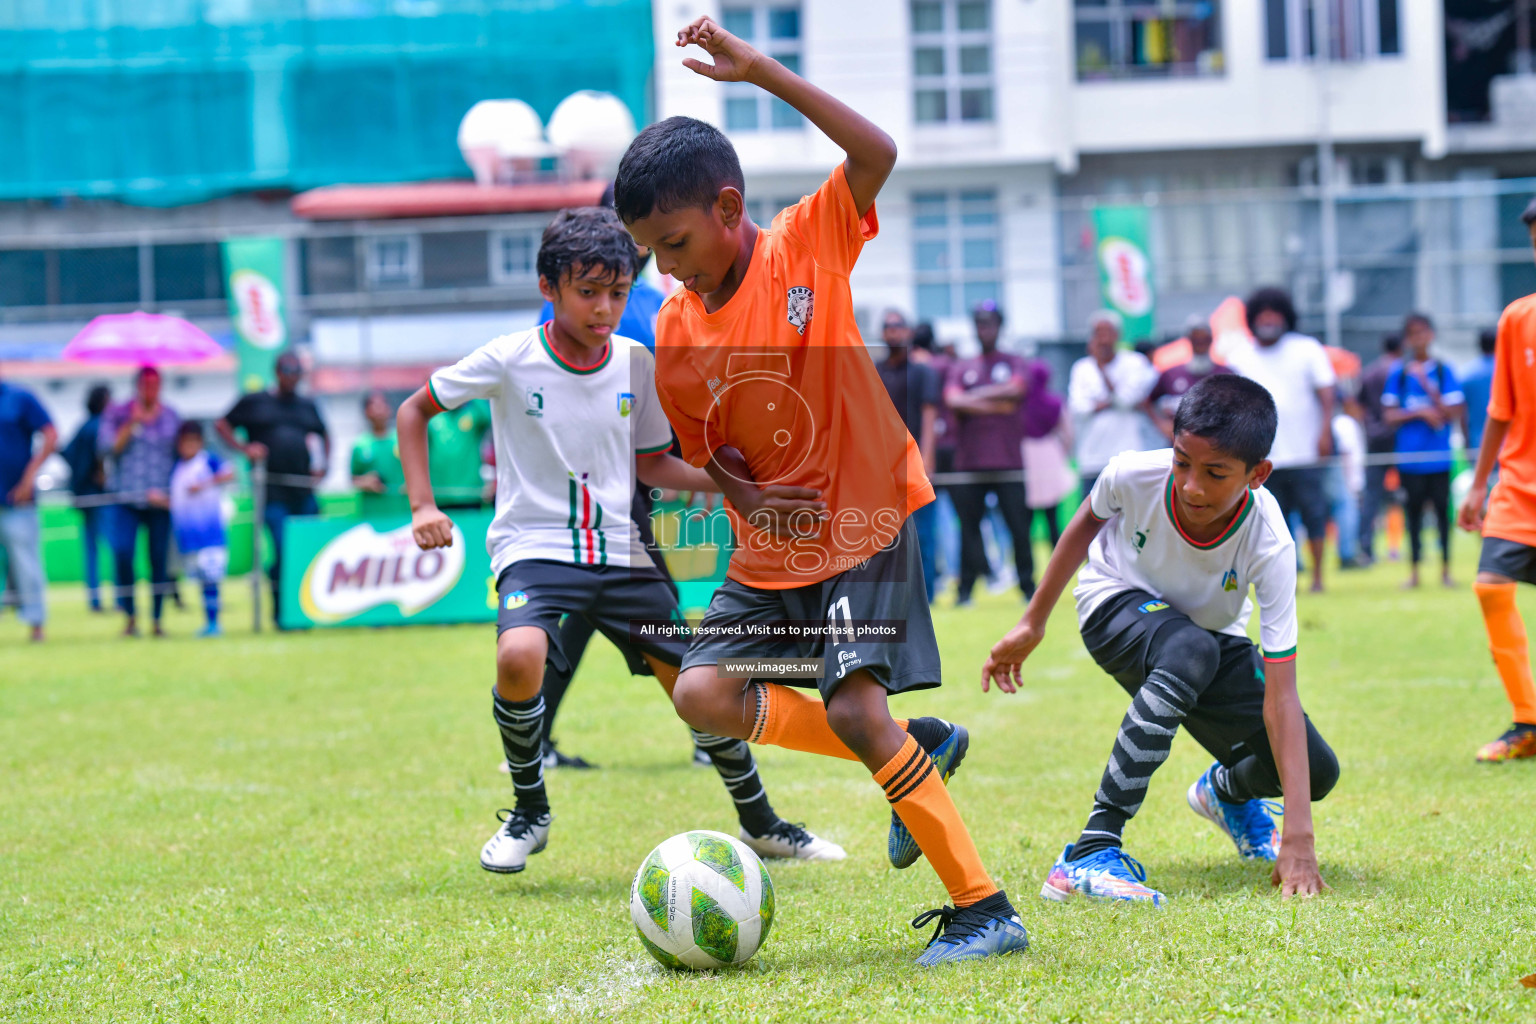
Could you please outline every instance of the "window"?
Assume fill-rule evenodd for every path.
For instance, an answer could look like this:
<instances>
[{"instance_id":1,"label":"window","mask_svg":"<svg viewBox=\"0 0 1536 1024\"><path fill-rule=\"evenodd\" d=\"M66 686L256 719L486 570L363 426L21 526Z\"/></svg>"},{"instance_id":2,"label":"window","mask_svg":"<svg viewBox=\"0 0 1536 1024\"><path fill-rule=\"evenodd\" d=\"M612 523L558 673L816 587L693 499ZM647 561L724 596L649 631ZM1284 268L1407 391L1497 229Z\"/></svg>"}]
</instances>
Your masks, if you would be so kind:
<instances>
[{"instance_id":1,"label":"window","mask_svg":"<svg viewBox=\"0 0 1536 1024\"><path fill-rule=\"evenodd\" d=\"M365 242L366 276L370 289L387 289L420 287L420 240L418 236L406 235L369 237Z\"/></svg>"},{"instance_id":2,"label":"window","mask_svg":"<svg viewBox=\"0 0 1536 1024\"><path fill-rule=\"evenodd\" d=\"M756 4L749 6L725 6L721 12L721 27L746 41L796 74L801 74L802 33L800 5ZM724 88L726 131L799 130L805 127L804 118L793 107L747 83L727 83Z\"/></svg>"},{"instance_id":3,"label":"window","mask_svg":"<svg viewBox=\"0 0 1536 1024\"><path fill-rule=\"evenodd\" d=\"M154 297L157 303L225 298L226 294L220 246L216 243L154 245L153 254Z\"/></svg>"},{"instance_id":4,"label":"window","mask_svg":"<svg viewBox=\"0 0 1536 1024\"><path fill-rule=\"evenodd\" d=\"M1333 60L1355 60L1401 54L1401 48L1398 0L1320 0L1326 4L1330 55ZM1316 55L1314 7L1319 0L1265 0L1266 57L1271 60L1307 59Z\"/></svg>"},{"instance_id":5,"label":"window","mask_svg":"<svg viewBox=\"0 0 1536 1024\"><path fill-rule=\"evenodd\" d=\"M916 312L920 320L964 315L982 300L999 300L1001 288L1000 222L996 192L989 189L951 192L917 192L912 195L913 256L916 286Z\"/></svg>"},{"instance_id":6,"label":"window","mask_svg":"<svg viewBox=\"0 0 1536 1024\"><path fill-rule=\"evenodd\" d=\"M323 237L306 239L303 247L306 295L353 293L358 290L356 239L351 237Z\"/></svg>"},{"instance_id":7,"label":"window","mask_svg":"<svg viewBox=\"0 0 1536 1024\"><path fill-rule=\"evenodd\" d=\"M485 232L468 231L464 232L440 232L424 233L421 237L422 288L484 287L489 279L488 263L489 249Z\"/></svg>"},{"instance_id":8,"label":"window","mask_svg":"<svg viewBox=\"0 0 1536 1024\"><path fill-rule=\"evenodd\" d=\"M139 252L137 246L127 247L68 249L59 250L59 302L65 305L88 304L135 304L140 301Z\"/></svg>"},{"instance_id":9,"label":"window","mask_svg":"<svg viewBox=\"0 0 1536 1024\"><path fill-rule=\"evenodd\" d=\"M490 233L490 269L492 282L499 285L536 283L537 279L536 259L542 232L531 230L505 230Z\"/></svg>"},{"instance_id":10,"label":"window","mask_svg":"<svg viewBox=\"0 0 1536 1024\"><path fill-rule=\"evenodd\" d=\"M920 124L955 122L991 122L994 118L993 62L990 0L914 0L910 3L914 118Z\"/></svg>"},{"instance_id":11,"label":"window","mask_svg":"<svg viewBox=\"0 0 1536 1024\"><path fill-rule=\"evenodd\" d=\"M41 251L0 251L0 306L41 306L47 304L47 254Z\"/></svg>"},{"instance_id":12,"label":"window","mask_svg":"<svg viewBox=\"0 0 1536 1024\"><path fill-rule=\"evenodd\" d=\"M1135 77L1164 77L1219 74L1223 69L1220 24L1220 0L1075 0L1076 59L1078 79L1089 80Z\"/></svg>"}]
</instances>

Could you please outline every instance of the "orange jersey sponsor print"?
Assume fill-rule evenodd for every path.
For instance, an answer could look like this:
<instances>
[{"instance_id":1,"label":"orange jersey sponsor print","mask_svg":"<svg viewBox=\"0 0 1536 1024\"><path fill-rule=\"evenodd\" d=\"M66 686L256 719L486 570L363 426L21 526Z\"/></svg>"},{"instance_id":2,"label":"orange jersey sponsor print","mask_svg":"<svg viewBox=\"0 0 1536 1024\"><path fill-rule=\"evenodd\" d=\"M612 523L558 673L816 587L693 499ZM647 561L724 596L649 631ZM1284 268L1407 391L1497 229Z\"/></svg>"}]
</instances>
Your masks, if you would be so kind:
<instances>
[{"instance_id":1,"label":"orange jersey sponsor print","mask_svg":"<svg viewBox=\"0 0 1536 1024\"><path fill-rule=\"evenodd\" d=\"M707 312L698 296L680 289L661 309L657 327L657 390L688 462L703 467L717 449L728 446L742 453L756 485L780 484L819 489L831 515L818 534L784 541L752 526L727 502L738 545L727 574L740 583L764 589L786 589L820 581L854 567L892 542L909 514L935 498L918 449L893 406L857 328L848 277L864 243L879 231L874 207L860 218L840 165L816 192L781 213L769 228L760 228L749 267L737 293L717 312Z\"/></svg>"},{"instance_id":2,"label":"orange jersey sponsor print","mask_svg":"<svg viewBox=\"0 0 1536 1024\"><path fill-rule=\"evenodd\" d=\"M1488 416L1511 423L1499 457L1499 479L1491 494L1482 534L1536 547L1536 294L1510 303L1499 323Z\"/></svg>"}]
</instances>

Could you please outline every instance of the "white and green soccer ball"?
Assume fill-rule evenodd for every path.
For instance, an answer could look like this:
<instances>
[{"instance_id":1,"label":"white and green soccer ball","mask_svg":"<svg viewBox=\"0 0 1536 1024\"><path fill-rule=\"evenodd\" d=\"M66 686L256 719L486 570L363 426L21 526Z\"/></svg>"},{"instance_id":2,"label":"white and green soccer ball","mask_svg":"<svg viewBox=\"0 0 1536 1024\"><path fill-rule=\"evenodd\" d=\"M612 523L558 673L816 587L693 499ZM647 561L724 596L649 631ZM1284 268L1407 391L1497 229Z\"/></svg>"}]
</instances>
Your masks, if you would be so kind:
<instances>
[{"instance_id":1,"label":"white and green soccer ball","mask_svg":"<svg viewBox=\"0 0 1536 1024\"><path fill-rule=\"evenodd\" d=\"M642 943L658 961L669 968L713 969L744 963L756 953L767 936L775 913L775 896L772 881L758 856L741 841L717 831L696 830L673 836L654 849L639 868L632 887L630 909Z\"/></svg>"}]
</instances>

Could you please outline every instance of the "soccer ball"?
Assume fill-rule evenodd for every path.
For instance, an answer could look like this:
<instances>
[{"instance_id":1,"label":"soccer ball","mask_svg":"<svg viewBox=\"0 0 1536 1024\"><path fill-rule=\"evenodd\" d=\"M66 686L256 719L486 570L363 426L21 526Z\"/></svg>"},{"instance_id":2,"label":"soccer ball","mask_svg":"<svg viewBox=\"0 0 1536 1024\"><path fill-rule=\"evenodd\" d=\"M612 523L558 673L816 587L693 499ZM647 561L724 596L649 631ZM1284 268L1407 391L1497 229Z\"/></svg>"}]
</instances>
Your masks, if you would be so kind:
<instances>
[{"instance_id":1,"label":"soccer ball","mask_svg":"<svg viewBox=\"0 0 1536 1024\"><path fill-rule=\"evenodd\" d=\"M776 908L772 881L758 856L741 841L719 832L698 830L673 836L656 847L645 860L634 878L630 902L631 914L642 943L659 962L670 968L712 969L742 964L754 955L768 935Z\"/></svg>"}]
</instances>

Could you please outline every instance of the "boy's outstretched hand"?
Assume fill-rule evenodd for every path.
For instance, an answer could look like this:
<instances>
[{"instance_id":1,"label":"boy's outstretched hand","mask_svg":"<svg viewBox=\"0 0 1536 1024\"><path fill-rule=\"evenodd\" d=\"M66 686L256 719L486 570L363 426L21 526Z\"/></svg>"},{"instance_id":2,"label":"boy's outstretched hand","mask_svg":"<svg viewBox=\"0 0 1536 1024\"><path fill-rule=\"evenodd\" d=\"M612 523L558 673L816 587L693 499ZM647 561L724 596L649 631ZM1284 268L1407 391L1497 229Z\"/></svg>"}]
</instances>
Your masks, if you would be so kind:
<instances>
[{"instance_id":1,"label":"boy's outstretched hand","mask_svg":"<svg viewBox=\"0 0 1536 1024\"><path fill-rule=\"evenodd\" d=\"M1003 692L1012 694L1023 686L1020 669L1023 663L1043 639L1044 631L1027 620L1022 620L994 645L982 669L981 685L983 692L987 692L993 682Z\"/></svg>"},{"instance_id":2,"label":"boy's outstretched hand","mask_svg":"<svg viewBox=\"0 0 1536 1024\"><path fill-rule=\"evenodd\" d=\"M447 515L434 506L412 512L412 535L419 548L426 550L452 546L453 522Z\"/></svg>"},{"instance_id":3,"label":"boy's outstretched hand","mask_svg":"<svg viewBox=\"0 0 1536 1024\"><path fill-rule=\"evenodd\" d=\"M752 66L762 59L762 54L746 42L724 30L708 16L703 16L678 32L676 46L698 45L716 61L712 65L693 58L686 58L681 62L692 71L720 82L745 81Z\"/></svg>"},{"instance_id":4,"label":"boy's outstretched hand","mask_svg":"<svg viewBox=\"0 0 1536 1024\"><path fill-rule=\"evenodd\" d=\"M1271 878L1272 885L1281 888L1282 899L1294 895L1309 897L1316 895L1330 888L1321 878L1311 837L1287 835L1283 837Z\"/></svg>"}]
</instances>

